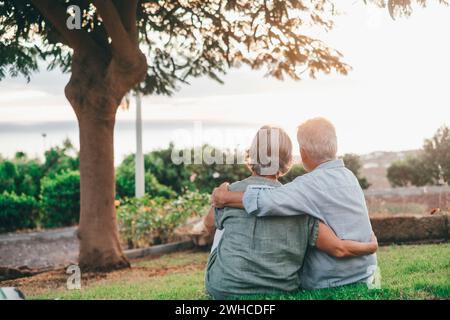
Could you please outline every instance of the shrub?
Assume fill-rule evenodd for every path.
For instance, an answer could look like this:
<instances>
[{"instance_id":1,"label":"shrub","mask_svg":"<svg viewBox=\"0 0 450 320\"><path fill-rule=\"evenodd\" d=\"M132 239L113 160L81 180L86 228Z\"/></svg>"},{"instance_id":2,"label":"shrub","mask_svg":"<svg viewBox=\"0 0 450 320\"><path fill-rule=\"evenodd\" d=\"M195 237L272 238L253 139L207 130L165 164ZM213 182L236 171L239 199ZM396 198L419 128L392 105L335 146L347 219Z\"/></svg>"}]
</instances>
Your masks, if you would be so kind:
<instances>
[{"instance_id":1,"label":"shrub","mask_svg":"<svg viewBox=\"0 0 450 320\"><path fill-rule=\"evenodd\" d=\"M145 168L152 173L161 184L168 186L179 194L187 190L194 190L194 185L190 180L191 172L189 172L184 164L175 164L172 160L172 154L174 150L174 144L170 143L169 147L164 149L155 150L145 155L144 162L145 160Z\"/></svg>"},{"instance_id":2,"label":"shrub","mask_svg":"<svg viewBox=\"0 0 450 320\"><path fill-rule=\"evenodd\" d=\"M52 177L44 177L41 182L41 195L40 193L42 218L41 222L43 226L48 228L73 225L79 222L80 200L80 177L78 171L68 171L56 175Z\"/></svg>"},{"instance_id":3,"label":"shrub","mask_svg":"<svg viewBox=\"0 0 450 320\"><path fill-rule=\"evenodd\" d=\"M3 160L0 164L0 192L15 192L15 179L17 178L18 174L17 166L11 161L7 160Z\"/></svg>"},{"instance_id":4,"label":"shrub","mask_svg":"<svg viewBox=\"0 0 450 320\"><path fill-rule=\"evenodd\" d=\"M211 193L214 188L225 182L233 182L242 180L248 177L251 173L245 164L236 164L237 160L241 158L242 155L237 156L233 150L222 150L209 145L202 145L200 152L204 155L208 155L219 161L211 164L205 163L204 160L201 164L191 164L186 166L191 173L192 180L195 186L200 192ZM194 163L194 156L196 153L195 148L189 151L192 157L192 162ZM234 159L232 164L225 164L227 159Z\"/></svg>"},{"instance_id":5,"label":"shrub","mask_svg":"<svg viewBox=\"0 0 450 320\"><path fill-rule=\"evenodd\" d=\"M17 168L18 174L15 180L16 190L15 192L18 194L24 194L35 197L36 201L38 199L40 191L40 181L42 177L42 171L40 162L36 159L29 159L25 154L17 153L14 159Z\"/></svg>"},{"instance_id":6,"label":"shrub","mask_svg":"<svg viewBox=\"0 0 450 320\"><path fill-rule=\"evenodd\" d=\"M127 198L135 196L135 174L134 165L123 164L118 167L116 174L116 193L118 198ZM157 197L172 198L176 197L176 193L169 187L161 184L158 181L152 173L147 171L144 178L145 180L145 193L152 197Z\"/></svg>"},{"instance_id":7,"label":"shrub","mask_svg":"<svg viewBox=\"0 0 450 320\"><path fill-rule=\"evenodd\" d=\"M78 152L73 145L70 139L65 139L60 146L55 146L44 152L45 160L42 166L42 171L44 175L48 176L52 176L68 171L73 171L78 170L79 166L79 157Z\"/></svg>"},{"instance_id":8,"label":"shrub","mask_svg":"<svg viewBox=\"0 0 450 320\"><path fill-rule=\"evenodd\" d=\"M13 192L9 193L4 191L0 196L0 232L8 232L18 230L16 229L35 228L38 216L38 203L33 197L24 195L17 195Z\"/></svg>"},{"instance_id":9,"label":"shrub","mask_svg":"<svg viewBox=\"0 0 450 320\"><path fill-rule=\"evenodd\" d=\"M169 187L177 193L181 193L185 191L194 189L194 185L190 180L191 173L189 172L184 164L175 164L172 160L172 153L174 150L174 144L170 142L170 145L166 148L152 151L144 155L144 164L146 172L152 174L160 184L164 185ZM124 158L118 170L123 170L124 167L134 168L135 158L135 154L130 154Z\"/></svg>"},{"instance_id":10,"label":"shrub","mask_svg":"<svg viewBox=\"0 0 450 320\"><path fill-rule=\"evenodd\" d=\"M213 189L224 182L232 182L244 179L250 175L246 165L242 164L221 164L217 163L209 164L204 163L198 164L175 164L172 160L172 154L185 155L194 163L194 159L195 149L180 150L176 150L172 142L168 148L153 151L145 155L144 159L145 163L146 176L150 174L155 177L159 183L168 187L179 194L188 190L192 191L197 190L200 192L212 192ZM117 190L121 190L124 185L121 181L124 171L130 171L129 176L126 180L134 179L134 155L129 155L122 162L117 171L117 177L118 181ZM237 157L231 150L221 150L208 145L204 145L201 147L201 153L207 153L217 159L221 158L223 163L232 156ZM134 195L134 183L131 191L125 193L129 196ZM146 183L146 192L149 193L147 190L149 184Z\"/></svg>"},{"instance_id":11,"label":"shrub","mask_svg":"<svg viewBox=\"0 0 450 320\"><path fill-rule=\"evenodd\" d=\"M160 197L152 198L147 195L141 198L135 198L127 199L125 203L119 206L118 211L118 215L119 229L123 240L127 243L130 248L166 243L172 239L174 230L179 226L186 222L189 217L200 216L207 212L209 195L193 192L188 192L174 200L171 200Z\"/></svg>"},{"instance_id":12,"label":"shrub","mask_svg":"<svg viewBox=\"0 0 450 320\"><path fill-rule=\"evenodd\" d=\"M18 151L13 158L9 159L0 158L0 193L6 191L18 194L24 194L35 197L37 201L40 194L40 181L45 176L50 177L63 172L77 169L79 165L79 160L77 152L69 140L67 138L63 143L61 147L57 146L51 148L45 152L45 162L43 163L37 159L29 158L26 153Z\"/></svg>"}]
</instances>

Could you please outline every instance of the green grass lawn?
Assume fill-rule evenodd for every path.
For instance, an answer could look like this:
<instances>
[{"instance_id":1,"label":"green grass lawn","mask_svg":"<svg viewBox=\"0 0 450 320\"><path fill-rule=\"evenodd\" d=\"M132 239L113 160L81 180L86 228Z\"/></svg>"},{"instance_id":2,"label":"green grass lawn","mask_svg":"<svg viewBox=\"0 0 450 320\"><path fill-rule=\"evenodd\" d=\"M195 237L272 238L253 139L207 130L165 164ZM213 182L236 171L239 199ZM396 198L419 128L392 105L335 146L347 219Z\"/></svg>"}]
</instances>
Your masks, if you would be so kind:
<instances>
[{"instance_id":1,"label":"green grass lawn","mask_svg":"<svg viewBox=\"0 0 450 320\"><path fill-rule=\"evenodd\" d=\"M16 283L30 298L37 299L207 299L204 293L203 286L204 268L208 253L202 252L186 252L174 254L151 260L146 260L135 262L132 269L119 271L99 276L85 275L82 282L82 289L78 291L69 291L64 288L66 276L55 274L41 275ZM382 288L378 290L370 290L365 286L361 285L316 291L303 291L296 294L252 297L259 299L392 299L450 299L450 243L444 244L404 246L393 246L380 248L378 255L382 278Z\"/></svg>"}]
</instances>

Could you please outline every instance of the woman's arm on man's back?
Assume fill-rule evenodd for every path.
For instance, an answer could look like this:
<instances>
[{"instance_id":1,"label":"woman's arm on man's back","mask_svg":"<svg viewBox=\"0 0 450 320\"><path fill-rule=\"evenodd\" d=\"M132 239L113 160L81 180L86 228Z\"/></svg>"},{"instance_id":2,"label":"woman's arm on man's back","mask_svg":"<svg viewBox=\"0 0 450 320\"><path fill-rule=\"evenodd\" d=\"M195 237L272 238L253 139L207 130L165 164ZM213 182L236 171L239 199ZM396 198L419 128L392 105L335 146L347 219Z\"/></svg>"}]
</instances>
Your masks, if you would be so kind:
<instances>
[{"instance_id":1,"label":"woman's arm on man's back","mask_svg":"<svg viewBox=\"0 0 450 320\"><path fill-rule=\"evenodd\" d=\"M334 257L339 258L343 258L374 254L378 248L378 243L376 237L372 232L372 237L371 242L367 243L360 242L349 240L343 240L337 237L333 230L324 223L320 222L319 225L318 237L315 245L318 249L323 251Z\"/></svg>"}]
</instances>

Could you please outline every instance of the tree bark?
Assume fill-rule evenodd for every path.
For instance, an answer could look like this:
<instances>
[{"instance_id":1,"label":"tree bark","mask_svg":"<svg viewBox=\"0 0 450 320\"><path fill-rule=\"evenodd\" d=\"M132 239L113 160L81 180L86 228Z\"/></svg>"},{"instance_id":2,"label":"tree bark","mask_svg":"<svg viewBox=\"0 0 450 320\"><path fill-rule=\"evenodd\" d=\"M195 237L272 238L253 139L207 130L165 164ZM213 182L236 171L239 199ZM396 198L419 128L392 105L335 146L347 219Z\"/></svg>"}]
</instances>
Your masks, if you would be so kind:
<instances>
[{"instance_id":1,"label":"tree bark","mask_svg":"<svg viewBox=\"0 0 450 320\"><path fill-rule=\"evenodd\" d=\"M122 251L118 235L116 213L114 201L115 197L114 152L113 140L115 119L99 119L81 115L79 120L80 140L80 182L81 186L80 220L78 232L80 243L79 263L82 270L90 269L101 270L107 270L121 268L130 266Z\"/></svg>"},{"instance_id":2,"label":"tree bark","mask_svg":"<svg viewBox=\"0 0 450 320\"><path fill-rule=\"evenodd\" d=\"M114 133L115 119L117 109L124 95L145 76L147 69L145 57L141 54L137 55L133 64L119 63L115 59L107 60L103 54L99 56L93 55L80 55L74 54L72 65L72 75L65 92L77 116L79 126L80 146L80 189L81 193L80 216L78 235L80 242L79 265L83 271L107 271L131 266L122 251L118 233L115 205Z\"/></svg>"}]
</instances>

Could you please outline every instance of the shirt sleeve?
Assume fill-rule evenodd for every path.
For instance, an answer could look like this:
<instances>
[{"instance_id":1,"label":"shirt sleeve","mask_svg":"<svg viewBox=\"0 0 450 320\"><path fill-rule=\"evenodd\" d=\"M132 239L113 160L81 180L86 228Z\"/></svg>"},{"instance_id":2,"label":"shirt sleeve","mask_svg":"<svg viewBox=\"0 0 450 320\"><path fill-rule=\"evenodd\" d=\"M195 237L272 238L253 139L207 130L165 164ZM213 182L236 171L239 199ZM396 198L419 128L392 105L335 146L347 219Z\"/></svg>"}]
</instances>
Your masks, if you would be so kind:
<instances>
[{"instance_id":1,"label":"shirt sleeve","mask_svg":"<svg viewBox=\"0 0 450 320\"><path fill-rule=\"evenodd\" d=\"M320 218L320 213L317 207L311 199L312 197L312 191L308 187L308 181L300 177L290 183L276 188L269 188L256 185L252 185L248 186L243 197L243 205L248 214L253 214L260 217L265 216L294 216L306 214L311 215L317 218Z\"/></svg>"},{"instance_id":2,"label":"shirt sleeve","mask_svg":"<svg viewBox=\"0 0 450 320\"><path fill-rule=\"evenodd\" d=\"M252 214L258 211L258 199L260 190L268 190L273 189L275 188L270 186L264 185L252 185L248 186L242 200L245 209L248 213Z\"/></svg>"}]
</instances>

